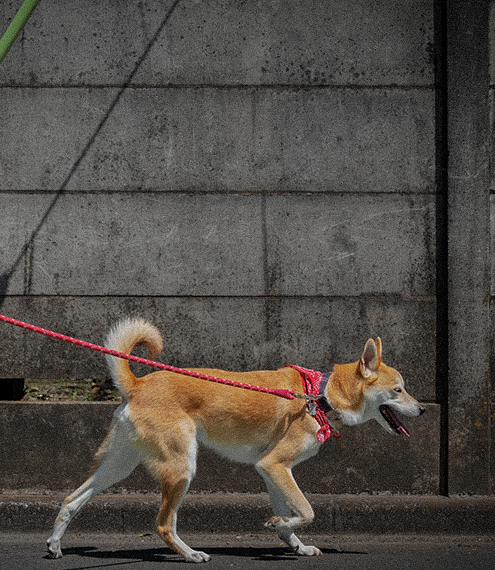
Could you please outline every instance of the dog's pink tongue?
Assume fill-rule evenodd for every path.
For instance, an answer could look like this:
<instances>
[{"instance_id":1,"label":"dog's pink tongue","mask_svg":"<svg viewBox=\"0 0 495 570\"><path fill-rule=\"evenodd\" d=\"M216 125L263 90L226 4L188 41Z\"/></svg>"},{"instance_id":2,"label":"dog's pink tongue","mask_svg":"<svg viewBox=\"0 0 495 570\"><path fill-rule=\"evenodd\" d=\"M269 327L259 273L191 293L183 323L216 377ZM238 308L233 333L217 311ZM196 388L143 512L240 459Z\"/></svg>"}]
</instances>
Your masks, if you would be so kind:
<instances>
[{"instance_id":1,"label":"dog's pink tongue","mask_svg":"<svg viewBox=\"0 0 495 570\"><path fill-rule=\"evenodd\" d=\"M393 425L397 431L401 431L406 437L410 437L410 434L403 424L400 421L391 409L387 406L383 404L380 409L384 415L388 422Z\"/></svg>"}]
</instances>

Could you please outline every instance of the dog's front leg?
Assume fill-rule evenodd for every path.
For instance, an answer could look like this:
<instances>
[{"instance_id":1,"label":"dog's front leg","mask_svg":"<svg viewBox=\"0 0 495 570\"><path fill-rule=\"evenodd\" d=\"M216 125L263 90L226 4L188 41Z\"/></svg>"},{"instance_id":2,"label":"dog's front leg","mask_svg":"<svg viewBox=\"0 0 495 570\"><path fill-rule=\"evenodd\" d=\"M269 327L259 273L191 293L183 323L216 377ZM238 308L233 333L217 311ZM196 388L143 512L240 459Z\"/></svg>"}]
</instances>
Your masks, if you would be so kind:
<instances>
[{"instance_id":1,"label":"dog's front leg","mask_svg":"<svg viewBox=\"0 0 495 570\"><path fill-rule=\"evenodd\" d=\"M293 477L290 469L277 463L273 463L266 457L255 466L257 470L263 478L267 486L274 514L267 522L264 527L277 529L278 536L285 542L299 555L305 556L322 555L321 551L317 547L304 545L294 533L292 529L312 523L314 516L314 511L300 490Z\"/></svg>"}]
</instances>

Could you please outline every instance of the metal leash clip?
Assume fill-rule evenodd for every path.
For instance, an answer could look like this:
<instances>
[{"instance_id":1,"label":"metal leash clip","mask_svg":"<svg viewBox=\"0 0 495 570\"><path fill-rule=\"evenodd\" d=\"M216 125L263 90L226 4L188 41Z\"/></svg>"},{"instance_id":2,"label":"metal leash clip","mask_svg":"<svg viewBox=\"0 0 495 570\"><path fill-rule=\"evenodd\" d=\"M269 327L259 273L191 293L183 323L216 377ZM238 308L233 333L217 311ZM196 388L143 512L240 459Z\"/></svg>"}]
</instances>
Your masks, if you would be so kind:
<instances>
[{"instance_id":1,"label":"metal leash clip","mask_svg":"<svg viewBox=\"0 0 495 570\"><path fill-rule=\"evenodd\" d=\"M310 416L315 416L316 414L317 409L317 405L315 401L314 400L312 401L308 401L308 412Z\"/></svg>"}]
</instances>

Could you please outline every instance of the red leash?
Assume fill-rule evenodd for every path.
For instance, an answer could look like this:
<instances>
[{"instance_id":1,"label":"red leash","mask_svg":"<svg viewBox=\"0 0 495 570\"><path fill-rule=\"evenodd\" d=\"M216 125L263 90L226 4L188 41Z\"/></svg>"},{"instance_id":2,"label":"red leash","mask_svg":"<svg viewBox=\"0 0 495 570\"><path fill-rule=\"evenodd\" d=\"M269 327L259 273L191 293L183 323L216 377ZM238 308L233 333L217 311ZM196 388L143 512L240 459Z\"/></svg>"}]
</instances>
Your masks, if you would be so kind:
<instances>
[{"instance_id":1,"label":"red leash","mask_svg":"<svg viewBox=\"0 0 495 570\"><path fill-rule=\"evenodd\" d=\"M121 358L158 369L167 371L209 381L226 385L274 395L291 400L298 398L313 400L314 397L296 393L292 390L284 389L271 389L215 377L179 368L120 352L54 332L8 317L0 315L0 320L19 327L47 336L99 352Z\"/></svg>"}]
</instances>

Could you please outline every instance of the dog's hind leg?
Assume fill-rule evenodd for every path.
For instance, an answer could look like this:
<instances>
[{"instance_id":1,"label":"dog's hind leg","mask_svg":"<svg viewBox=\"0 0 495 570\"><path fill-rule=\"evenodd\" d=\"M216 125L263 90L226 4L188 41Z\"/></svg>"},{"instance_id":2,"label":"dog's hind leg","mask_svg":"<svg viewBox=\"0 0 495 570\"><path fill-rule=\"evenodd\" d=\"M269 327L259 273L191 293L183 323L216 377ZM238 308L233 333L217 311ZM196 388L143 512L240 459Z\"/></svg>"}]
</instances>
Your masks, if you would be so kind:
<instances>
[{"instance_id":1,"label":"dog's hind leg","mask_svg":"<svg viewBox=\"0 0 495 570\"><path fill-rule=\"evenodd\" d=\"M142 460L142 454L129 442L128 431L122 423L116 421L105 444L105 452L103 460L93 475L89 478L73 493L65 499L54 524L53 532L47 543L49 555L53 558L58 558L62 557L61 540L67 527L72 519L89 500L112 485L117 483L129 475Z\"/></svg>"},{"instance_id":2,"label":"dog's hind leg","mask_svg":"<svg viewBox=\"0 0 495 570\"><path fill-rule=\"evenodd\" d=\"M300 490L293 478L290 470L281 465L269 466L265 462L261 462L255 467L266 483L274 515L264 526L276 529L280 539L290 546L296 554L303 556L321 555L321 551L317 547L304 545L294 533L293 529L310 523L314 517L313 509Z\"/></svg>"},{"instance_id":3,"label":"dog's hind leg","mask_svg":"<svg viewBox=\"0 0 495 570\"><path fill-rule=\"evenodd\" d=\"M157 519L157 531L168 547L182 556L187 562L206 562L210 560L210 556L203 552L194 550L181 540L176 531L177 513L183 498L189 487L190 481L187 479L179 479L174 482L170 479L162 484L162 502Z\"/></svg>"},{"instance_id":4,"label":"dog's hind leg","mask_svg":"<svg viewBox=\"0 0 495 570\"><path fill-rule=\"evenodd\" d=\"M161 480L162 500L157 519L157 532L169 548L181 555L187 562L206 562L210 560L210 556L203 552L193 550L181 540L176 531L177 512L188 489L196 468L197 444L195 433L195 426L184 423L176 426L178 437L168 441L161 447L164 459L159 467L154 469Z\"/></svg>"}]
</instances>

